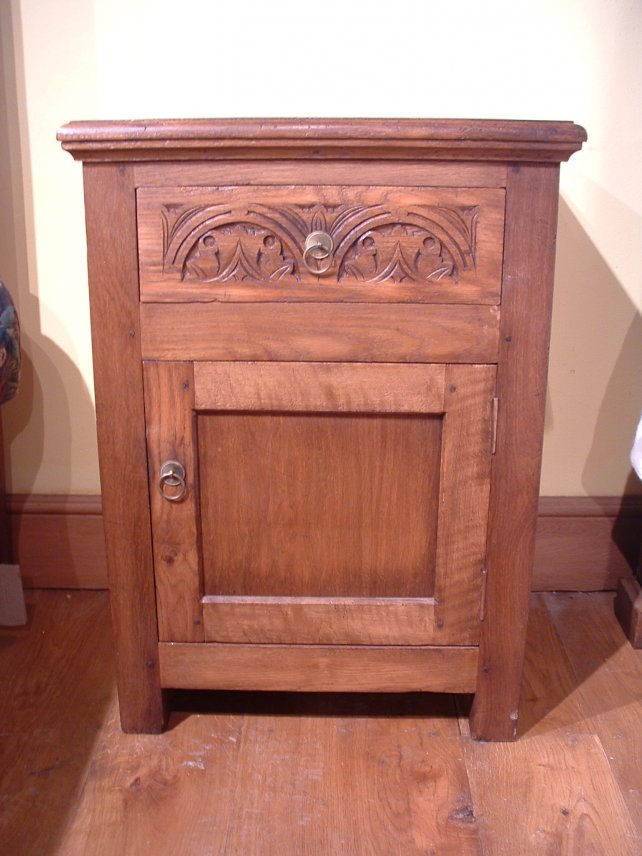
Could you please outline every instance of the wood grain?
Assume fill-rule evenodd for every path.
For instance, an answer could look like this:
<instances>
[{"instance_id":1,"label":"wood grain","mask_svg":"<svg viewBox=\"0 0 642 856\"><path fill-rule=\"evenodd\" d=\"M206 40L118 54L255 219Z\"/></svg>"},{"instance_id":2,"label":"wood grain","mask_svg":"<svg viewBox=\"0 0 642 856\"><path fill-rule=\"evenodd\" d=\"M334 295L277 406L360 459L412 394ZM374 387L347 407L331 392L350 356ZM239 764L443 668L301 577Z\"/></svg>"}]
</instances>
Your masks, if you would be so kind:
<instances>
[{"instance_id":1,"label":"wood grain","mask_svg":"<svg viewBox=\"0 0 642 856\"><path fill-rule=\"evenodd\" d=\"M464 751L483 844L493 853L525 852L526 840L534 852L569 853L638 853L642 839L642 813L639 795L640 746L639 739L641 668L621 646L622 638L610 608L611 595L541 595L532 597L519 718L520 739L514 746L469 744Z\"/></svg>"},{"instance_id":2,"label":"wood grain","mask_svg":"<svg viewBox=\"0 0 642 856\"><path fill-rule=\"evenodd\" d=\"M532 588L539 591L559 590L580 591L614 590L623 576L631 573L631 567L627 556L639 536L640 520L632 518L619 520L615 517L582 517L554 516L548 515L538 517Z\"/></svg>"},{"instance_id":3,"label":"wood grain","mask_svg":"<svg viewBox=\"0 0 642 856\"><path fill-rule=\"evenodd\" d=\"M495 366L448 366L446 374L445 414L442 435L438 536L435 577L436 619L436 639L442 644L479 644L481 611L482 571L485 567L492 441L491 432L492 401L495 391Z\"/></svg>"},{"instance_id":4,"label":"wood grain","mask_svg":"<svg viewBox=\"0 0 642 856\"><path fill-rule=\"evenodd\" d=\"M481 853L461 747L448 698L437 696L429 706L416 696L335 698L313 702L301 696L256 703L256 695L235 702L218 695L221 700L203 704L199 716L173 715L168 732L161 737L117 738L112 717L106 725L74 817L61 842L63 853L111 854L115 852L156 853L269 853L284 847L298 854L388 852L421 856L432 851L469 855Z\"/></svg>"},{"instance_id":5,"label":"wood grain","mask_svg":"<svg viewBox=\"0 0 642 856\"><path fill-rule=\"evenodd\" d=\"M515 737L534 548L536 515L541 463L552 297L559 166L516 165L510 174L507 192L506 230L499 365L497 375L499 410L497 429L497 449L492 468L487 557L488 574L486 598L486 620L482 623L480 669L476 694L471 714L472 734L481 739L510 739Z\"/></svg>"},{"instance_id":6,"label":"wood grain","mask_svg":"<svg viewBox=\"0 0 642 856\"><path fill-rule=\"evenodd\" d=\"M144 368L147 445L149 468L149 499L153 525L154 563L159 640L194 642L203 641L202 611L200 605L201 585L197 509L198 482L194 428L194 374L192 363L162 363L146 362ZM180 502L168 501L159 489L159 475L162 464L168 460L181 462L186 472L186 495Z\"/></svg>"},{"instance_id":7,"label":"wood grain","mask_svg":"<svg viewBox=\"0 0 642 856\"><path fill-rule=\"evenodd\" d=\"M162 735L124 735L118 730L117 710L114 704L102 728L81 793L77 797L73 820L60 837L59 852L75 856L91 853L97 856L112 856L116 854L226 854L227 830L240 806L233 798L239 754L245 727L244 717L235 715L172 717L169 729Z\"/></svg>"},{"instance_id":8,"label":"wood grain","mask_svg":"<svg viewBox=\"0 0 642 856\"><path fill-rule=\"evenodd\" d=\"M84 170L90 300L99 455L113 626L118 658L118 682L121 705L121 719L124 730L157 731L163 727L164 714L157 660L157 631L148 489L144 407L139 328L137 259L133 178L130 168L105 165L85 165Z\"/></svg>"},{"instance_id":9,"label":"wood grain","mask_svg":"<svg viewBox=\"0 0 642 856\"><path fill-rule=\"evenodd\" d=\"M194 367L195 389L195 405L198 410L289 411L399 413L442 413L444 408L445 365L410 365L354 363L255 363L199 362Z\"/></svg>"},{"instance_id":10,"label":"wood grain","mask_svg":"<svg viewBox=\"0 0 642 856\"><path fill-rule=\"evenodd\" d=\"M186 120L105 121L73 122L59 129L57 136L64 148L77 158L85 160L193 160L231 157L252 159L276 157L301 158L348 158L466 160L521 160L565 160L580 148L587 135L584 129L570 122L481 120L375 119L248 119L214 120Z\"/></svg>"},{"instance_id":11,"label":"wood grain","mask_svg":"<svg viewBox=\"0 0 642 856\"><path fill-rule=\"evenodd\" d=\"M438 416L271 413L223 413L198 416L198 434L204 588L205 595L431 597L434 583L441 421Z\"/></svg>"},{"instance_id":12,"label":"wood grain","mask_svg":"<svg viewBox=\"0 0 642 856\"><path fill-rule=\"evenodd\" d=\"M179 304L145 304L141 306L141 328L143 355L146 359L177 360L278 360L292 361L417 362L496 363L498 350L499 315L496 306L443 306L292 304L217 304L201 305Z\"/></svg>"},{"instance_id":13,"label":"wood grain","mask_svg":"<svg viewBox=\"0 0 642 856\"><path fill-rule=\"evenodd\" d=\"M11 513L11 521L15 554L20 564L25 588L103 589L108 587L107 568L102 507L99 500L96 506L98 513L83 514L69 513L64 503L57 503L55 512L40 513L29 510Z\"/></svg>"},{"instance_id":14,"label":"wood grain","mask_svg":"<svg viewBox=\"0 0 642 856\"><path fill-rule=\"evenodd\" d=\"M478 650L472 647L334 646L296 645L252 645L207 643L196 645L185 643L159 643L162 685L171 688L340 692L469 692L474 690Z\"/></svg>"},{"instance_id":15,"label":"wood grain","mask_svg":"<svg viewBox=\"0 0 642 856\"><path fill-rule=\"evenodd\" d=\"M427 161L422 162L386 161L375 163L370 160L353 159L348 163L341 161L312 161L290 160L285 157L278 160L213 161L148 163L138 162L133 164L137 187L225 186L236 185L335 185L366 186L379 185L427 188L478 187L484 188L505 187L507 170L506 165L499 163L461 162L455 163Z\"/></svg>"},{"instance_id":16,"label":"wood grain","mask_svg":"<svg viewBox=\"0 0 642 856\"><path fill-rule=\"evenodd\" d=\"M500 298L505 192L499 189L321 186L316 178L314 185L186 187L140 188L137 193L138 233L141 300L150 302L275 301L497 304ZM303 258L306 236L320 229L330 234L333 244L330 268L322 277L312 273Z\"/></svg>"},{"instance_id":17,"label":"wood grain","mask_svg":"<svg viewBox=\"0 0 642 856\"><path fill-rule=\"evenodd\" d=\"M205 639L209 642L275 644L292 643L296 644L399 645L429 645L434 643L434 600L429 598L406 599L402 598L272 598L255 597L204 597L203 604Z\"/></svg>"},{"instance_id":18,"label":"wood grain","mask_svg":"<svg viewBox=\"0 0 642 856\"><path fill-rule=\"evenodd\" d=\"M592 591L616 589L620 578L629 575L638 555L642 528L642 497L633 495L621 497L542 497L539 502L533 577L533 589L542 591L551 590Z\"/></svg>"},{"instance_id":19,"label":"wood grain","mask_svg":"<svg viewBox=\"0 0 642 856\"><path fill-rule=\"evenodd\" d=\"M612 594L601 594L592 596L567 594L555 596L542 595L574 671L575 683L579 688L587 730L599 737L638 832L642 834L642 784L640 774L642 767L642 747L640 743L640 724L642 720L642 652L632 649L614 618ZM637 844L642 850L642 839Z\"/></svg>"},{"instance_id":20,"label":"wood grain","mask_svg":"<svg viewBox=\"0 0 642 856\"><path fill-rule=\"evenodd\" d=\"M448 716L448 706L439 700L421 716L415 699L402 697L382 704L371 701L329 707L328 717L310 715L315 708L303 708L304 716L293 717L270 715L254 718L243 735L232 799L236 808L228 828L227 847L230 853L265 853L265 842L283 842L292 852L314 856L321 854L397 853L419 856L429 853L480 854L478 834L454 719ZM387 709L397 714L396 719L378 716Z\"/></svg>"},{"instance_id":21,"label":"wood grain","mask_svg":"<svg viewBox=\"0 0 642 856\"><path fill-rule=\"evenodd\" d=\"M598 738L593 734L560 736L553 741L535 737L515 743L494 744L468 743L464 748L467 768L483 846L499 856L530 852L558 854L609 853L633 856L639 852L639 840L623 799L612 774L606 756Z\"/></svg>"},{"instance_id":22,"label":"wood grain","mask_svg":"<svg viewBox=\"0 0 642 856\"><path fill-rule=\"evenodd\" d=\"M167 731L161 735L125 735L119 727L105 593L29 592L29 627L0 630L0 653L3 680L0 684L0 835L6 852L35 856L50 852L112 856L116 853L269 853L277 849L316 856L320 853L467 854L638 854L642 848L639 783L642 736L639 727L639 654L626 643L612 613L612 594L552 595L533 599L518 742L506 745L473 744L459 734L451 696L436 694L177 693Z\"/></svg>"},{"instance_id":23,"label":"wood grain","mask_svg":"<svg viewBox=\"0 0 642 856\"><path fill-rule=\"evenodd\" d=\"M573 669L547 606L544 595L531 595L526 649L519 708L518 732L520 740L546 735L554 742L556 733L592 733L586 721L586 706Z\"/></svg>"},{"instance_id":24,"label":"wood grain","mask_svg":"<svg viewBox=\"0 0 642 856\"><path fill-rule=\"evenodd\" d=\"M5 853L37 856L54 851L66 825L73 822L77 800L108 707L115 696L115 679L107 594L103 592L27 592L28 623L26 627L0 629L0 658L2 677L0 681L0 849Z\"/></svg>"}]
</instances>

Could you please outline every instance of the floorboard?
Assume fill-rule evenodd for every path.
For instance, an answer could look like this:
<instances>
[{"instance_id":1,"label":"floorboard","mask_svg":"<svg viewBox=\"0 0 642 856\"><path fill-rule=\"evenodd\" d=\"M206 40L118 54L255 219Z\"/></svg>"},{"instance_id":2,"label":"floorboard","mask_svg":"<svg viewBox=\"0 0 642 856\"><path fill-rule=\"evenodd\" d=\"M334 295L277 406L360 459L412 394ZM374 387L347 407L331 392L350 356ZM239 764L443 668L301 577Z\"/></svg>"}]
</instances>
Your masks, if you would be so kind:
<instances>
[{"instance_id":1,"label":"floorboard","mask_svg":"<svg viewBox=\"0 0 642 856\"><path fill-rule=\"evenodd\" d=\"M119 728L107 600L103 592L29 592L27 628L0 628L0 852L12 855L110 856L240 854L244 856L426 854L642 854L642 653L629 647L613 615L612 594L536 595L532 602L517 743L509 744L472 743L465 716L467 698L427 694L383 695L249 693L175 693L168 731L156 736L124 735Z\"/></svg>"},{"instance_id":2,"label":"floorboard","mask_svg":"<svg viewBox=\"0 0 642 856\"><path fill-rule=\"evenodd\" d=\"M622 795L613 776L599 739L594 734L571 735L525 737L514 743L496 744L468 743L465 748L474 804L486 852L504 856L527 853L583 856L587 854L617 854L621 856L640 856L640 843Z\"/></svg>"},{"instance_id":3,"label":"floorboard","mask_svg":"<svg viewBox=\"0 0 642 856\"><path fill-rule=\"evenodd\" d=\"M630 806L608 759L600 735L595 731L584 679L595 680L603 664L599 656L591 656L583 673L578 672L573 660L576 653L563 644L569 627L577 629L580 609L586 615L601 595L583 597L563 620L554 621L556 605L569 599L568 595L532 596L520 707L519 740L512 744L484 744L467 741L465 745L466 762L481 838L486 852L510 856L516 853L569 854L642 854L642 840L629 810ZM577 637L580 648L592 649L591 638L580 632ZM601 615L602 624L617 626L613 616L611 595L611 611ZM638 721L637 736L631 739L641 745Z\"/></svg>"},{"instance_id":4,"label":"floorboard","mask_svg":"<svg viewBox=\"0 0 642 856\"><path fill-rule=\"evenodd\" d=\"M81 788L115 690L115 674L110 638L107 595L103 592L67 592L27 592L28 626L21 628L0 628L0 853L39 856L59 852L56 848L66 824L73 821Z\"/></svg>"},{"instance_id":5,"label":"floorboard","mask_svg":"<svg viewBox=\"0 0 642 856\"><path fill-rule=\"evenodd\" d=\"M588 729L600 739L638 830L642 830L642 652L631 647L618 622L613 620L613 595L599 593L589 596L582 594L544 595L544 598L573 669L580 689Z\"/></svg>"},{"instance_id":6,"label":"floorboard","mask_svg":"<svg viewBox=\"0 0 642 856\"><path fill-rule=\"evenodd\" d=\"M521 691L518 730L519 737L552 736L561 729L575 733L588 733L585 720L586 710L577 678L542 595L532 595L527 634L527 643Z\"/></svg>"}]
</instances>

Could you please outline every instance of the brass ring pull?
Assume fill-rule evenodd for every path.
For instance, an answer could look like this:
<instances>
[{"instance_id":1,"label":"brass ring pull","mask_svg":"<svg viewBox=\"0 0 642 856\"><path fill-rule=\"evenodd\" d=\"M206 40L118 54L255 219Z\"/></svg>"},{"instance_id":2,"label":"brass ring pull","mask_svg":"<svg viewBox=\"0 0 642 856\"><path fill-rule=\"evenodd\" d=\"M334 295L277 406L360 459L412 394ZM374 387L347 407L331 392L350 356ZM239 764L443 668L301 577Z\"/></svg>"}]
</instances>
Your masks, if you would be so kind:
<instances>
[{"instance_id":1,"label":"brass ring pull","mask_svg":"<svg viewBox=\"0 0 642 856\"><path fill-rule=\"evenodd\" d=\"M314 231L307 236L303 255L303 263L310 272L315 275L322 275L328 272L333 264L333 242L332 238L328 233L321 231ZM314 259L314 263L310 263L310 259Z\"/></svg>"},{"instance_id":2,"label":"brass ring pull","mask_svg":"<svg viewBox=\"0 0 642 856\"><path fill-rule=\"evenodd\" d=\"M164 499L170 502L178 502L183 499L186 493L185 470L181 463L173 460L168 460L161 465L158 484L159 490ZM170 488L170 492L166 491Z\"/></svg>"}]
</instances>

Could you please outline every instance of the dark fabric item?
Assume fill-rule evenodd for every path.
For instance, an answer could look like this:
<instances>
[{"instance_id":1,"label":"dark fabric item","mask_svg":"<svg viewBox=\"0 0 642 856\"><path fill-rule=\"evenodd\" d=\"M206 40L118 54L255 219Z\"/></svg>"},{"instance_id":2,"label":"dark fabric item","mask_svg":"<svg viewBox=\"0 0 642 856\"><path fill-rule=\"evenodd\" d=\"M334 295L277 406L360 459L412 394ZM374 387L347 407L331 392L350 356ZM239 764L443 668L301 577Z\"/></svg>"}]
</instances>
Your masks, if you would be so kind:
<instances>
[{"instance_id":1,"label":"dark fabric item","mask_svg":"<svg viewBox=\"0 0 642 856\"><path fill-rule=\"evenodd\" d=\"M20 332L19 321L15 307L7 288L0 281L0 404L4 404L15 396L19 385L20 375Z\"/></svg>"}]
</instances>

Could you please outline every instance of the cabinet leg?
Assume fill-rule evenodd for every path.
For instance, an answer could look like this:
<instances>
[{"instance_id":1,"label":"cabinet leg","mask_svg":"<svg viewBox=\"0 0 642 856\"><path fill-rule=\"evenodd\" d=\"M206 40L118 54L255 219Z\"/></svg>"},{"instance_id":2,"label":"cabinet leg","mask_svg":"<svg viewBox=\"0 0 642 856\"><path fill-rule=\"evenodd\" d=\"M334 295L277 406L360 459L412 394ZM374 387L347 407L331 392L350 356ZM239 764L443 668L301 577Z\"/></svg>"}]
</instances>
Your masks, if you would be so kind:
<instances>
[{"instance_id":1,"label":"cabinet leg","mask_svg":"<svg viewBox=\"0 0 642 856\"><path fill-rule=\"evenodd\" d=\"M633 648L642 649L642 588L637 580L633 576L620 579L615 601L615 614Z\"/></svg>"},{"instance_id":2,"label":"cabinet leg","mask_svg":"<svg viewBox=\"0 0 642 856\"><path fill-rule=\"evenodd\" d=\"M134 598L119 596L119 589L113 587L110 595L113 637L115 646L117 670L117 682L121 727L124 732L156 734L163 731L167 717L166 693L161 686L158 656L158 642L155 613L149 592L146 599L144 586L140 586ZM145 613L138 613L135 605L146 600L152 607Z\"/></svg>"},{"instance_id":3,"label":"cabinet leg","mask_svg":"<svg viewBox=\"0 0 642 856\"><path fill-rule=\"evenodd\" d=\"M157 734L162 733L167 721L169 708L168 701L168 691L161 688L158 684L147 677L145 685L139 683L132 687L119 684L118 694L121 728L124 733Z\"/></svg>"},{"instance_id":4,"label":"cabinet leg","mask_svg":"<svg viewBox=\"0 0 642 856\"><path fill-rule=\"evenodd\" d=\"M517 737L518 711L520 688L520 682L510 685L502 680L493 680L490 674L486 673L487 677L479 680L469 718L470 731L472 739L480 741L514 741Z\"/></svg>"},{"instance_id":5,"label":"cabinet leg","mask_svg":"<svg viewBox=\"0 0 642 856\"><path fill-rule=\"evenodd\" d=\"M517 739L520 694L525 650L528 613L528 591L519 593L513 590L511 600L514 609L509 609L506 604L494 612L494 621L484 621L480 643L480 655L476 689L469 719L471 738L481 741L512 741ZM496 603L500 587L494 585L494 590L490 592L492 603ZM522 608L517 608L518 602Z\"/></svg>"}]
</instances>

